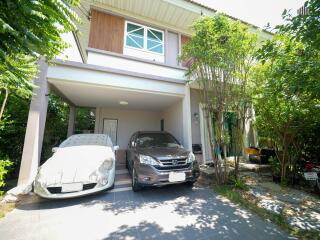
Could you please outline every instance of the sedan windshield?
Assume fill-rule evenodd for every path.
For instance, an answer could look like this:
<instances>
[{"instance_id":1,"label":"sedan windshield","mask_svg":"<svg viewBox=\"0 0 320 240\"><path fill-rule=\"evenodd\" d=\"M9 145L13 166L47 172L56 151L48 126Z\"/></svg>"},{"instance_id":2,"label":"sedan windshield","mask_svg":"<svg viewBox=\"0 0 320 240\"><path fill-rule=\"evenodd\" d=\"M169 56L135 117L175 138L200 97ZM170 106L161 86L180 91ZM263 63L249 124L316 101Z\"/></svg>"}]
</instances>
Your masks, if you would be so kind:
<instances>
[{"instance_id":1,"label":"sedan windshield","mask_svg":"<svg viewBox=\"0 0 320 240\"><path fill-rule=\"evenodd\" d=\"M60 144L60 148L76 146L89 145L105 146L109 146L112 147L113 145L110 139L107 135L103 134L78 134L70 137Z\"/></svg>"},{"instance_id":2,"label":"sedan windshield","mask_svg":"<svg viewBox=\"0 0 320 240\"><path fill-rule=\"evenodd\" d=\"M180 146L180 145L174 137L169 134L163 133L142 133L140 134L139 134L136 141L137 147L143 148L156 147L170 147L175 148Z\"/></svg>"}]
</instances>

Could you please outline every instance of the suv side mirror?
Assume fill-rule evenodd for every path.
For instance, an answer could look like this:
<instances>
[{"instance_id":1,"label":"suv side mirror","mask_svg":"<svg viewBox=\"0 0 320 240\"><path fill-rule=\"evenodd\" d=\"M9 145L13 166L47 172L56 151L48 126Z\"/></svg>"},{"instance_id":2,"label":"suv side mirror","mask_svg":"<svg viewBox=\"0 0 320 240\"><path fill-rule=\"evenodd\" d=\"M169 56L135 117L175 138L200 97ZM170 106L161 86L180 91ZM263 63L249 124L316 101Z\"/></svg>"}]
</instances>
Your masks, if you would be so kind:
<instances>
[{"instance_id":1,"label":"suv side mirror","mask_svg":"<svg viewBox=\"0 0 320 240\"><path fill-rule=\"evenodd\" d=\"M57 152L58 148L59 147L53 147L52 149L52 153L53 153Z\"/></svg>"},{"instance_id":2,"label":"suv side mirror","mask_svg":"<svg viewBox=\"0 0 320 240\"><path fill-rule=\"evenodd\" d=\"M115 151L119 150L119 146L117 145L118 146L114 146L113 149Z\"/></svg>"}]
</instances>

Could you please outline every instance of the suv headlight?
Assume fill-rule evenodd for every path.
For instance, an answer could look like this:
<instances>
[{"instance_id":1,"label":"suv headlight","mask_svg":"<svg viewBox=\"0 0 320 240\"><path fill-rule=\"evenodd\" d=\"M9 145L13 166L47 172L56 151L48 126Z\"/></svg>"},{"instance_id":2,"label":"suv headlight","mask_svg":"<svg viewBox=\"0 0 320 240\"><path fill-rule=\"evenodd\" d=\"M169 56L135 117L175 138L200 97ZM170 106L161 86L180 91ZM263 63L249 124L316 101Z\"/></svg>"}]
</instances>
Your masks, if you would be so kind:
<instances>
[{"instance_id":1,"label":"suv headlight","mask_svg":"<svg viewBox=\"0 0 320 240\"><path fill-rule=\"evenodd\" d=\"M187 159L187 163L192 163L195 159L195 155L191 152L190 152Z\"/></svg>"},{"instance_id":2,"label":"suv headlight","mask_svg":"<svg viewBox=\"0 0 320 240\"><path fill-rule=\"evenodd\" d=\"M150 165L159 165L159 162L155 159L149 156L143 155L139 155L139 157L140 163Z\"/></svg>"}]
</instances>

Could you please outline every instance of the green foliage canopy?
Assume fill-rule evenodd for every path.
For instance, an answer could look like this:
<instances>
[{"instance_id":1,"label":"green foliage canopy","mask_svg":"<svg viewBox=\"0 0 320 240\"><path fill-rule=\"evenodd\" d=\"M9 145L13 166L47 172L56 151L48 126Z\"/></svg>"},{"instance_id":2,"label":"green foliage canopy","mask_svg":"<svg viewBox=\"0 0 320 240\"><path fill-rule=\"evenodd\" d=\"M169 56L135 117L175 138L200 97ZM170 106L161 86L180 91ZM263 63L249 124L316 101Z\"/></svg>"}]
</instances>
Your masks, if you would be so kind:
<instances>
[{"instance_id":1,"label":"green foliage canopy","mask_svg":"<svg viewBox=\"0 0 320 240\"><path fill-rule=\"evenodd\" d=\"M276 28L280 34L288 34L296 40L301 41L306 44L312 47L313 49L320 50L320 22L319 18L320 14L320 0L309 0L305 2L304 6L306 10L306 14L298 15L293 15L288 11L286 9L283 13L283 18L286 20L286 24L277 26Z\"/></svg>"},{"instance_id":2,"label":"green foliage canopy","mask_svg":"<svg viewBox=\"0 0 320 240\"><path fill-rule=\"evenodd\" d=\"M271 40L265 43L258 53L258 58L260 62L255 71L256 87L255 89L257 94L255 98L256 120L259 136L271 139L281 151L279 158L281 161L281 177L282 181L286 180L287 170L295 171L297 162L303 157L307 157L312 155L317 157L320 155L312 153L317 148L306 146L317 144L317 138L314 137L314 131L319 131L320 119L320 51L312 48L306 43L302 42L303 38L298 37L294 39L291 35L279 34L275 34Z\"/></svg>"},{"instance_id":3,"label":"green foliage canopy","mask_svg":"<svg viewBox=\"0 0 320 240\"><path fill-rule=\"evenodd\" d=\"M226 148L230 141L229 132L225 126L226 118L228 112L233 112L234 124L233 135L238 135L237 140L233 139L240 144L235 144L236 149L233 149L236 154L242 150L244 125L247 111L251 104L250 94L248 90L248 85L250 70L252 66L253 58L256 48L257 38L256 34L250 33L247 26L237 21L231 20L222 14L218 14L212 17L202 17L195 22L192 27L193 33L191 41L184 45L181 59L185 60L189 59L190 64L188 70L187 75L194 84L198 84L205 114L207 123L206 129L208 133L210 148L215 165L215 169L216 179L218 183L222 183L226 181L227 177L226 162ZM221 150L223 151L224 161L221 161ZM237 160L235 165L238 166Z\"/></svg>"},{"instance_id":4,"label":"green foliage canopy","mask_svg":"<svg viewBox=\"0 0 320 240\"><path fill-rule=\"evenodd\" d=\"M2 0L0 3L0 98L1 102L0 109L0 164L6 164L8 157L17 163L21 155L26 122L27 118L29 99L31 95L32 85L31 81L37 73L37 61L41 58L49 60L60 54L67 45L60 36L64 33L77 30L75 23L81 21L71 7L79 5L79 0ZM0 184L6 171L2 170L0 176ZM9 101L6 111L4 111L7 101ZM8 99L10 93L10 99Z\"/></svg>"},{"instance_id":5,"label":"green foliage canopy","mask_svg":"<svg viewBox=\"0 0 320 240\"><path fill-rule=\"evenodd\" d=\"M36 61L41 56L48 60L53 58L60 53L68 45L61 39L61 33L69 32L76 30L75 22L80 21L77 15L70 7L70 5L78 5L78 0L4 0L0 2L0 87L5 88L19 89L24 90L30 94L31 85L29 81L36 73Z\"/></svg>"},{"instance_id":6,"label":"green foliage canopy","mask_svg":"<svg viewBox=\"0 0 320 240\"><path fill-rule=\"evenodd\" d=\"M43 56L47 59L51 59L60 53L66 46L66 45L61 38L61 33L68 32L76 30L75 21L79 21L79 19L75 12L70 7L70 5L77 5L79 1L75 0L5 0L0 2L0 61L4 61L7 55L14 56L17 54L21 54L38 57L39 55Z\"/></svg>"}]
</instances>

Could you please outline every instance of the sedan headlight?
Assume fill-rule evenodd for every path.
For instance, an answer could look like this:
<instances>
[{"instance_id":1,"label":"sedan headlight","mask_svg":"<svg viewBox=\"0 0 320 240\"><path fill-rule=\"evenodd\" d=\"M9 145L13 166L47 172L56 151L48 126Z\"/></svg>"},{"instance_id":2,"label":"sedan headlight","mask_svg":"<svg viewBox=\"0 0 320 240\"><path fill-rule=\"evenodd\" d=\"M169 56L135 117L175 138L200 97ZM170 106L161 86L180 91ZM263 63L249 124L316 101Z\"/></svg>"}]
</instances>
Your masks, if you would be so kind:
<instances>
[{"instance_id":1,"label":"sedan headlight","mask_svg":"<svg viewBox=\"0 0 320 240\"><path fill-rule=\"evenodd\" d=\"M98 172L104 173L112 169L113 163L113 161L107 160L105 160L101 165L98 170L100 171Z\"/></svg>"},{"instance_id":2,"label":"sedan headlight","mask_svg":"<svg viewBox=\"0 0 320 240\"><path fill-rule=\"evenodd\" d=\"M108 177L109 175L105 173L104 174L102 173L98 170L94 172L89 176L89 181L92 182L98 183L97 184L97 186L100 187L105 186L108 182Z\"/></svg>"},{"instance_id":3,"label":"sedan headlight","mask_svg":"<svg viewBox=\"0 0 320 240\"><path fill-rule=\"evenodd\" d=\"M187 159L187 163L192 163L195 159L195 155L191 152L190 152Z\"/></svg>"},{"instance_id":4,"label":"sedan headlight","mask_svg":"<svg viewBox=\"0 0 320 240\"><path fill-rule=\"evenodd\" d=\"M139 157L140 163L150 165L159 165L159 162L155 159L149 156L143 155L139 155Z\"/></svg>"}]
</instances>

